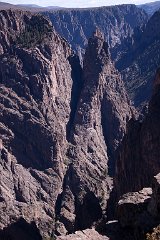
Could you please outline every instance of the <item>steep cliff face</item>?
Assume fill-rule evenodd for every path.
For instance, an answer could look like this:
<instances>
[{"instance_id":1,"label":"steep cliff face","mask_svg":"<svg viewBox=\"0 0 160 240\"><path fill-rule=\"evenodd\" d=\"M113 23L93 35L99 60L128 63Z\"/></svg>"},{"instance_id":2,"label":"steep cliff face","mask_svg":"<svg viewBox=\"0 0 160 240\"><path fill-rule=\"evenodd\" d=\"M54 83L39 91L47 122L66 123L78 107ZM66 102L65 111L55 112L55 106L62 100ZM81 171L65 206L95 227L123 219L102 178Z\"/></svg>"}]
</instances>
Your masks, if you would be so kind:
<instances>
[{"instance_id":1,"label":"steep cliff face","mask_svg":"<svg viewBox=\"0 0 160 240\"><path fill-rule=\"evenodd\" d=\"M121 73L123 79L128 93L131 99L134 103L134 105L142 110L144 106L148 103L151 97L152 89L152 83L157 69L160 63L160 54L159 50L160 42L160 36L159 32L160 22L160 11L157 11L151 18L145 26L137 29L135 29L133 37L127 40L121 48L126 49L126 53L122 54L120 58L116 62L116 66ZM114 54L117 55L117 53Z\"/></svg>"},{"instance_id":2,"label":"steep cliff face","mask_svg":"<svg viewBox=\"0 0 160 240\"><path fill-rule=\"evenodd\" d=\"M0 164L1 175L0 181L0 235L16 240L23 239L36 239L69 233L98 225L99 221L104 217L108 198L112 185L112 180L109 176L114 172L116 152L126 130L126 123L132 116L132 110L120 76L111 61L108 46L100 32L96 31L89 41L85 56L83 71L80 65L78 57L74 55L66 41L57 34L49 21L40 15L8 10L9 11L0 11L0 28L1 32L0 73L0 149L1 153ZM29 235L30 230L33 234Z\"/></svg>"},{"instance_id":3,"label":"steep cliff face","mask_svg":"<svg viewBox=\"0 0 160 240\"><path fill-rule=\"evenodd\" d=\"M43 13L48 16L52 22L57 32L67 40L71 45L73 49L83 53L88 41L88 39L97 27L104 33L106 41L108 42L111 47L113 47L117 44L120 44L123 39L131 36L135 27L140 25L146 22L148 18L147 14L143 10L138 8L134 5L119 5L121 6L102 7L98 8L86 9L73 9L63 10L51 12L51 11Z\"/></svg>"},{"instance_id":4,"label":"steep cliff face","mask_svg":"<svg viewBox=\"0 0 160 240\"><path fill-rule=\"evenodd\" d=\"M33 16L27 13L8 11L0 11L1 23L0 24L2 35L6 41L1 40L2 49L0 59L1 63L0 70L0 103L1 107L0 120L0 138L2 142L0 166L1 167L0 188L0 204L1 214L0 227L1 229L16 221L21 217L25 219L29 224L32 220L36 223L42 234L48 236L54 228L55 208L55 203L58 195L62 187L62 183L65 171L64 157L67 148L66 135L66 125L69 120L71 91L72 82L70 65L67 59L71 52L67 43L56 34L49 22L40 16ZM41 40L36 34L36 27L42 27ZM14 42L10 41L9 35L14 36ZM51 31L44 32L47 27ZM27 30L29 25L31 31ZM32 46L33 42L37 46ZM23 24L23 28L19 27ZM33 37L29 35L33 33ZM27 43L27 47L23 46ZM17 34L18 38L15 38Z\"/></svg>"},{"instance_id":5,"label":"steep cliff face","mask_svg":"<svg viewBox=\"0 0 160 240\"><path fill-rule=\"evenodd\" d=\"M103 35L97 30L89 40L84 59L83 80L83 85L77 108L75 115L74 124L71 130L70 136L71 148L70 146L69 156L72 160L64 183L64 189L60 197L61 206L58 212L58 216L59 226L62 222L66 229L70 232L81 229L89 228L104 216L108 197L111 190L111 184L112 182L109 176L113 171L115 152L125 132L126 122L132 117L132 111L125 91L124 86L119 74L115 69L110 59L110 56L108 50L108 45L104 40ZM112 169L107 169L109 165Z\"/></svg>"},{"instance_id":6,"label":"steep cliff face","mask_svg":"<svg viewBox=\"0 0 160 240\"><path fill-rule=\"evenodd\" d=\"M153 176L159 173L160 169L159 157L160 155L159 149L160 143L159 139L160 129L159 121L160 117L159 105L160 95L160 70L158 70L155 78L154 85L153 95L149 105L149 110L148 114L145 119L141 122L135 121L130 121L127 129L127 133L123 140L122 147L119 158L117 162L115 183L118 196L122 195L124 193L132 191L137 191L145 187L149 187L151 184L151 180Z\"/></svg>"},{"instance_id":7,"label":"steep cliff face","mask_svg":"<svg viewBox=\"0 0 160 240\"><path fill-rule=\"evenodd\" d=\"M10 45L14 43L14 39L15 39L17 34L24 28L24 19L25 17L23 13L19 11L15 12L14 11L10 11L6 12L5 10L1 10L0 15L0 27L1 31L0 38L0 54L2 54L10 50ZM30 15L30 13L27 14Z\"/></svg>"},{"instance_id":8,"label":"steep cliff face","mask_svg":"<svg viewBox=\"0 0 160 240\"><path fill-rule=\"evenodd\" d=\"M160 196L159 192L160 188L160 174L157 174L152 180L152 188L144 188L137 192L129 192L121 196L118 202L117 207L117 215L119 224L124 235L119 234L119 239L123 239L144 240L158 240L160 235L159 229L160 219Z\"/></svg>"},{"instance_id":9,"label":"steep cliff face","mask_svg":"<svg viewBox=\"0 0 160 240\"><path fill-rule=\"evenodd\" d=\"M142 4L137 7L139 7L145 10L145 12L147 12L149 16L151 16L157 11L160 9L160 1L154 1L156 2L145 3L147 4Z\"/></svg>"}]
</instances>

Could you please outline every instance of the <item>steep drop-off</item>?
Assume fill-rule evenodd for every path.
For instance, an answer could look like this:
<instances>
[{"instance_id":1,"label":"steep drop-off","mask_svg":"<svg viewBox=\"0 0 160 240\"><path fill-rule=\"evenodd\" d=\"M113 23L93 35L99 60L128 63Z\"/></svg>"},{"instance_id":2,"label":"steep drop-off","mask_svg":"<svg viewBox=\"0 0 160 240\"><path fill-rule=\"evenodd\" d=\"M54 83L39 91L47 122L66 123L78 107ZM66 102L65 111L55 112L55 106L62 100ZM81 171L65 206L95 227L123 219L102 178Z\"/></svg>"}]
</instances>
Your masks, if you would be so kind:
<instances>
[{"instance_id":1,"label":"steep drop-off","mask_svg":"<svg viewBox=\"0 0 160 240\"><path fill-rule=\"evenodd\" d=\"M160 164L159 160L160 152L159 153L160 145L160 138L159 140L160 132L160 128L159 124L160 114L159 108L160 96L160 70L158 70L156 76L154 83L154 89L152 97L149 106L149 111L146 117L142 122L131 120L128 125L127 129L127 133L123 140L122 147L117 163L116 172L115 185L116 183L116 189L118 196L122 195L124 193L132 191L137 191L145 187L151 186L153 176L160 172Z\"/></svg>"},{"instance_id":2,"label":"steep drop-off","mask_svg":"<svg viewBox=\"0 0 160 240\"><path fill-rule=\"evenodd\" d=\"M147 14L141 9L138 8L134 5L118 5L120 6L102 7L98 8L80 9L67 9L51 12L53 11L44 12L44 14L48 16L51 21L57 32L67 40L71 45L73 49L78 51L78 52L83 54L89 38L96 28L100 28L100 31L104 33L105 39L112 48L117 44L121 43L123 39L131 36L135 27L145 23L148 18Z\"/></svg>"},{"instance_id":3,"label":"steep drop-off","mask_svg":"<svg viewBox=\"0 0 160 240\"><path fill-rule=\"evenodd\" d=\"M49 21L40 15L36 15L26 12L7 10L9 11L0 11L0 29L1 33L0 44L0 104L1 109L0 116L0 148L1 152L0 167L1 174L0 179L0 224L1 234L12 239L38 239L69 233L98 225L105 215L106 205L112 185L112 179L108 176L113 174L115 161L116 151L125 133L126 123L133 115L131 107L120 76L111 61L108 46L102 34L97 30L89 41L84 60L84 67L82 71L78 57L74 55L66 41L57 34ZM33 229L31 236L28 229Z\"/></svg>"},{"instance_id":4,"label":"steep drop-off","mask_svg":"<svg viewBox=\"0 0 160 240\"><path fill-rule=\"evenodd\" d=\"M70 139L71 144L68 155L73 160L69 167L64 183L64 189L60 197L61 206L58 212L58 220L63 223L69 232L76 230L83 229L96 225L97 221L104 217L105 215L107 201L111 188L112 181L109 177L110 174L113 175L114 169L116 151L124 135L126 127L126 123L132 116L132 112L127 95L124 89L124 85L119 74L115 69L110 59L108 45L104 40L103 34L96 30L92 38L89 39L88 46L84 57L83 80L83 85L77 108L73 125L71 130Z\"/></svg>"},{"instance_id":5,"label":"steep drop-off","mask_svg":"<svg viewBox=\"0 0 160 240\"><path fill-rule=\"evenodd\" d=\"M160 69L158 69L154 80L152 96L149 105L148 113L145 118L141 121L130 120L128 124L127 131L122 143L116 165L116 170L114 182L114 201L117 201L116 209L117 217L122 228L126 236L128 232L132 237L126 239L141 240L145 239L150 240L158 240L160 236L159 232L160 218L160 163L159 159L160 155Z\"/></svg>"},{"instance_id":6,"label":"steep drop-off","mask_svg":"<svg viewBox=\"0 0 160 240\"><path fill-rule=\"evenodd\" d=\"M151 97L152 89L152 83L157 69L160 64L160 36L159 32L160 24L160 10L152 16L146 25L140 28L135 29L133 36L122 44L121 47L126 52L120 56L116 61L116 66L121 73L123 79L128 93L135 106L141 110L143 110L143 108L149 101ZM115 56L117 55L115 47ZM117 53L119 50L117 48Z\"/></svg>"},{"instance_id":7,"label":"steep drop-off","mask_svg":"<svg viewBox=\"0 0 160 240\"><path fill-rule=\"evenodd\" d=\"M17 12L9 11L0 11L1 25L1 36L5 36L1 39L0 94L1 109L0 118L0 134L2 142L1 153L0 200L1 217L0 224L1 229L16 221L21 217L29 223L34 220L43 236L49 236L54 229L55 209L55 205L58 195L61 190L65 169L65 155L67 147L66 134L66 125L69 121L72 80L71 75L71 68L67 59L71 53L71 50L66 42L56 34L49 22L41 16L33 16L28 13ZM40 36L36 34L36 29L38 29Z\"/></svg>"},{"instance_id":8,"label":"steep drop-off","mask_svg":"<svg viewBox=\"0 0 160 240\"><path fill-rule=\"evenodd\" d=\"M139 5L138 7L142 8L142 9L146 11L144 12L147 12L149 16L151 16L157 11L160 9L160 1L154 1L152 2L151 2L144 4Z\"/></svg>"}]
</instances>

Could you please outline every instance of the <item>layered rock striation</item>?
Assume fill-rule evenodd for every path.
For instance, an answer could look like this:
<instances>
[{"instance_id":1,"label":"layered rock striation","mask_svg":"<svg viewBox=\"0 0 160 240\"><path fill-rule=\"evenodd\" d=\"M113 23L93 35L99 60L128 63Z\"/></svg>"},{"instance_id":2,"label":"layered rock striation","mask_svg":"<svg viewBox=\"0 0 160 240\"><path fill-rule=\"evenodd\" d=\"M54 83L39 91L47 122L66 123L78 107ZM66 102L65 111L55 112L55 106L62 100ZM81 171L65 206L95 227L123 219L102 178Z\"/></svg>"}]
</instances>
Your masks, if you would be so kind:
<instances>
[{"instance_id":1,"label":"layered rock striation","mask_svg":"<svg viewBox=\"0 0 160 240\"><path fill-rule=\"evenodd\" d=\"M55 205L59 192L61 191L65 168L64 160L67 147L66 134L66 125L69 121L72 80L71 75L71 68L67 58L71 54L71 50L66 42L56 34L54 30L47 32L43 32L44 28L53 29L49 22L39 15L33 16L27 13L9 11L0 11L1 21L1 34L7 41L1 40L2 51L0 57L1 61L0 72L0 103L1 107L0 120L0 136L2 143L0 166L1 170L0 181L0 205L1 213L0 228L2 229L12 223L17 221L21 217L29 223L34 220L43 236L49 236L54 228L55 216ZM42 36L37 38L35 30L36 26L42 27ZM13 35L13 42L8 36ZM29 25L31 30L27 30ZM24 40L20 43L20 39Z\"/></svg>"},{"instance_id":2,"label":"layered rock striation","mask_svg":"<svg viewBox=\"0 0 160 240\"><path fill-rule=\"evenodd\" d=\"M133 111L131 107L120 76L111 61L107 43L104 40L103 34L102 34L97 30L89 40L84 59L83 78L83 85L78 103L73 125L70 134L70 143L71 143L68 154L72 161L69 167L64 184L64 189L60 197L61 206L58 213L59 225L61 221L70 233L74 230L89 228L94 224L96 226L97 221L102 219L105 214L107 201L111 188L112 180L108 177L113 175L116 153L116 151L124 135L126 127L126 122L133 116Z\"/></svg>"},{"instance_id":3,"label":"layered rock striation","mask_svg":"<svg viewBox=\"0 0 160 240\"><path fill-rule=\"evenodd\" d=\"M127 193L122 196L121 197L118 203L117 210L117 215L119 222L119 223L125 234L126 238L124 237L126 239L136 239L140 240L145 239L152 239L150 234L148 233L153 231L154 228L155 233L153 233L153 239L158 240L159 238L159 233L156 234L156 227L159 225L160 221L160 214L159 209L160 197L159 193L160 185L160 174L158 174L153 178L152 183L152 188L145 188L138 192L131 192ZM131 237L128 238L129 234Z\"/></svg>"},{"instance_id":4,"label":"layered rock striation","mask_svg":"<svg viewBox=\"0 0 160 240\"><path fill-rule=\"evenodd\" d=\"M145 187L151 186L152 179L154 175L158 174L160 170L159 159L159 129L160 131L159 120L160 115L159 108L159 100L160 78L160 72L158 68L154 83L154 88L152 98L149 105L149 111L146 117L142 122L138 121L131 120L128 125L127 133L123 140L122 146L119 157L117 162L115 183L117 191L118 196L131 191L137 191Z\"/></svg>"},{"instance_id":5,"label":"layered rock striation","mask_svg":"<svg viewBox=\"0 0 160 240\"><path fill-rule=\"evenodd\" d=\"M145 112L145 107L149 102L152 95L153 81L156 71L160 64L160 51L159 53L160 39L159 31L160 23L160 11L157 11L149 20L147 24L142 27L136 28L132 37L126 40L121 44L120 48L114 48L113 54L115 59L117 52L121 52L121 55L116 60L116 66L121 73L123 81L124 79L126 89L128 93L136 108L140 109L140 111Z\"/></svg>"},{"instance_id":6,"label":"layered rock striation","mask_svg":"<svg viewBox=\"0 0 160 240\"><path fill-rule=\"evenodd\" d=\"M160 9L160 1L154 1L156 2L152 2L139 5L139 7L145 10L145 12L147 12L149 16L151 16L157 11Z\"/></svg>"},{"instance_id":7,"label":"layered rock striation","mask_svg":"<svg viewBox=\"0 0 160 240\"><path fill-rule=\"evenodd\" d=\"M126 123L134 114L119 73L115 68L111 60L107 44L103 35L97 30L89 40L84 60L84 66L82 70L78 57L74 54L66 41L57 34L48 20L40 15L36 15L26 12L7 10L9 11L0 11L0 29L1 33L0 46L0 105L1 109L0 116L0 146L1 150L0 167L1 172L0 179L0 224L1 234L13 239L25 239L26 229L33 229L33 235L26 235L26 239L38 239L70 233L92 227L97 227L104 217L109 196L112 186L112 179L109 177L113 175L117 149L126 131Z\"/></svg>"},{"instance_id":8,"label":"layered rock striation","mask_svg":"<svg viewBox=\"0 0 160 240\"><path fill-rule=\"evenodd\" d=\"M129 4L127 5L123 5L107 7L92 8L86 9L64 9L56 11L52 11L44 12L44 14L48 16L52 22L57 32L67 40L71 44L72 48L78 52L83 55L85 47L87 46L88 40L91 35L98 27L102 33L103 32L105 36L105 40L108 42L111 47L121 43L123 39L127 38L131 36L134 28L140 25L145 23L148 19L147 14L143 10L138 8L134 5Z\"/></svg>"}]
</instances>

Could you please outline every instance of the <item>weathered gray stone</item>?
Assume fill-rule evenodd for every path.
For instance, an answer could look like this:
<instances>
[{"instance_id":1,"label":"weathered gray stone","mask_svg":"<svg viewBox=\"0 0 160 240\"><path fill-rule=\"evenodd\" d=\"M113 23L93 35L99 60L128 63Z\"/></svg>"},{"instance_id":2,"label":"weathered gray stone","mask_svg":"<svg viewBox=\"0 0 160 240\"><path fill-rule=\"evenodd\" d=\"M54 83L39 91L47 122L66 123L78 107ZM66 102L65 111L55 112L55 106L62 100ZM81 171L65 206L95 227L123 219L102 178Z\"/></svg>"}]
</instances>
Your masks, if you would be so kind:
<instances>
[{"instance_id":1,"label":"weathered gray stone","mask_svg":"<svg viewBox=\"0 0 160 240\"><path fill-rule=\"evenodd\" d=\"M29 223L34 220L43 236L49 236L54 228L55 216L55 206L58 195L61 192L64 175L66 171L66 167L64 163L65 155L68 146L66 139L66 125L69 120L71 91L72 85L71 68L67 58L71 54L71 50L66 42L61 38L52 30L41 44L38 44L34 47L27 48L17 44L12 45L18 35L23 33L26 24L31 24L36 20L40 25L42 21L45 26L52 27L48 21L42 17L20 12L8 11L0 11L0 28L5 37L6 42L1 39L1 43L3 50L1 55L0 78L0 135L3 145L0 162L0 226L1 230L22 217ZM11 34L14 39L9 39Z\"/></svg>"},{"instance_id":2,"label":"weathered gray stone","mask_svg":"<svg viewBox=\"0 0 160 240\"><path fill-rule=\"evenodd\" d=\"M151 188L145 188L141 191L137 192L133 192L125 194L122 196L118 203L118 207L117 211L118 219L122 227L141 227L141 224L146 221L147 222L145 217L147 216L147 209L148 205L151 200L152 190Z\"/></svg>"},{"instance_id":3,"label":"weathered gray stone","mask_svg":"<svg viewBox=\"0 0 160 240\"><path fill-rule=\"evenodd\" d=\"M151 201L148 207L148 210L152 216L153 215L155 218L159 219L160 217L160 173L156 175L153 180L152 185L153 192Z\"/></svg>"},{"instance_id":4,"label":"weathered gray stone","mask_svg":"<svg viewBox=\"0 0 160 240\"><path fill-rule=\"evenodd\" d=\"M115 183L115 187L118 198L125 193L130 192L138 191L144 187L151 187L153 177L160 172L159 156L160 156L160 121L160 103L160 72L158 68L156 75L154 83L153 92L151 100L149 104L149 108L148 113L143 121L131 120L128 125L127 130L127 134L125 135L117 162L116 170Z\"/></svg>"},{"instance_id":5,"label":"weathered gray stone","mask_svg":"<svg viewBox=\"0 0 160 240\"><path fill-rule=\"evenodd\" d=\"M115 153L126 131L126 123L134 114L120 76L111 61L107 43L104 40L103 35L97 30L89 40L84 61L84 67L82 71L78 58L74 55L66 41L55 32L50 22L40 15L10 11L0 11L0 29L2 33L0 43L1 47L0 58L0 138L2 142L0 165L0 229L5 229L5 234L13 225L17 227L18 220L23 218L23 226L29 226L33 223L43 237L48 237L55 235L70 233L92 227L96 227L106 214L107 203L112 187L112 178L116 155ZM39 25L44 31L39 30L38 39L36 33ZM30 43L27 38L29 34ZM75 87L79 87L78 92Z\"/></svg>"},{"instance_id":6,"label":"weathered gray stone","mask_svg":"<svg viewBox=\"0 0 160 240\"><path fill-rule=\"evenodd\" d=\"M85 229L87 230L79 231L75 232L75 234L73 234L66 236L58 237L57 240L109 240L109 238L105 236L100 235L100 234L93 229Z\"/></svg>"},{"instance_id":7,"label":"weathered gray stone","mask_svg":"<svg viewBox=\"0 0 160 240\"><path fill-rule=\"evenodd\" d=\"M64 189L62 194L61 207L59 214L60 219L65 225L69 232L73 232L73 228L76 230L88 228L97 223L106 212L107 202L112 186L112 180L108 175L113 174L116 155L115 153L125 133L126 123L132 116L134 112L130 105L124 86L119 74L114 67L111 61L107 43L104 40L103 35L98 29L89 40L84 59L83 76L83 86L75 114L74 123L71 129L70 137L72 153L71 156L73 160L66 175Z\"/></svg>"}]
</instances>

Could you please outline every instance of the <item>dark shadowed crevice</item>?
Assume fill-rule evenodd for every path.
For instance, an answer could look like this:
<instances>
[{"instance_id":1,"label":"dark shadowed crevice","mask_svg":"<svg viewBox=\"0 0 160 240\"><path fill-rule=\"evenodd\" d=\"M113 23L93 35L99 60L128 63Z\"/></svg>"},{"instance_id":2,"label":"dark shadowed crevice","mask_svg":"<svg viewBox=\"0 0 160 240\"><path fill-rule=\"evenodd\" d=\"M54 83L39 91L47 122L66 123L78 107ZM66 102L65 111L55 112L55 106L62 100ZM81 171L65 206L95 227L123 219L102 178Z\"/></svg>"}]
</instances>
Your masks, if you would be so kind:
<instances>
[{"instance_id":1,"label":"dark shadowed crevice","mask_svg":"<svg viewBox=\"0 0 160 240\"><path fill-rule=\"evenodd\" d=\"M111 149L109 138L109 133L110 135L109 130L110 126L108 122L107 115L109 114L109 110L107 110L107 106L109 106L109 104L107 105L103 99L101 106L101 122L103 134L105 142L107 147L108 163L108 172L109 176L113 177L114 176L115 168L115 160L113 155L113 151Z\"/></svg>"},{"instance_id":2,"label":"dark shadowed crevice","mask_svg":"<svg viewBox=\"0 0 160 240\"><path fill-rule=\"evenodd\" d=\"M55 210L56 220L58 220L60 215L62 204L63 199L65 191L67 185L67 181L70 174L69 175L70 169L70 164L68 168L68 169L63 179L63 184L62 189L63 189L61 193L58 194L55 205Z\"/></svg>"},{"instance_id":3,"label":"dark shadowed crevice","mask_svg":"<svg viewBox=\"0 0 160 240\"><path fill-rule=\"evenodd\" d=\"M58 196L56 200L55 209L56 219L55 220L57 221L59 217L61 210L62 203L63 197L63 192L59 194L58 195Z\"/></svg>"},{"instance_id":4,"label":"dark shadowed crevice","mask_svg":"<svg viewBox=\"0 0 160 240\"><path fill-rule=\"evenodd\" d=\"M72 72L71 70L71 75L73 82L71 96L71 100L70 104L71 110L69 121L66 128L67 134L67 139L69 142L70 135L70 131L72 127L72 125L74 121L75 115L77 108L78 103L81 91L83 85L82 74L82 66L81 68L79 57L76 55L71 55L68 59L69 62L71 66Z\"/></svg>"},{"instance_id":5,"label":"dark shadowed crevice","mask_svg":"<svg viewBox=\"0 0 160 240\"><path fill-rule=\"evenodd\" d=\"M116 189L113 187L112 191L110 193L109 200L108 198L106 213L108 221L112 221L116 219L117 218L116 213L117 202L118 200L116 193Z\"/></svg>"},{"instance_id":6,"label":"dark shadowed crevice","mask_svg":"<svg viewBox=\"0 0 160 240\"><path fill-rule=\"evenodd\" d=\"M29 168L31 167L40 171L42 171L51 167L52 167L52 163L50 155L52 155L51 154L49 150L51 149L47 148L46 155L46 157L44 151L38 145L36 141L34 143L33 139L30 139L25 136L25 131L24 133L14 130L16 137L12 140L11 145L11 147L13 155L16 157L18 163L22 164L25 168ZM50 139L47 139L50 145L51 140ZM39 136L42 137L41 132L39 132ZM54 153L55 152L55 148L52 144L51 146L53 146ZM23 131L22 125L21 127L21 131ZM46 160L47 158L47 162Z\"/></svg>"},{"instance_id":7,"label":"dark shadowed crevice","mask_svg":"<svg viewBox=\"0 0 160 240\"><path fill-rule=\"evenodd\" d=\"M64 178L63 185L63 192L58 195L55 207L56 221L63 223L68 233L71 234L76 231L81 230L83 230L91 227L96 222L101 219L102 219L102 211L99 200L95 195L94 193L88 190L81 202L78 198L77 194L80 190L78 186L79 186L79 182L78 184L79 179L76 175L72 166L71 164ZM68 209L66 203L67 202L65 202L69 195L67 194L70 192L73 194L74 198L74 202L71 204L74 204L75 210L74 215L75 213L75 220L71 221L67 221L69 220L61 213L62 208L64 208ZM56 235L60 235L56 228Z\"/></svg>"},{"instance_id":8,"label":"dark shadowed crevice","mask_svg":"<svg viewBox=\"0 0 160 240\"><path fill-rule=\"evenodd\" d=\"M69 176L70 166L66 173L63 180L62 192L58 194L55 205L55 233L58 237L59 236L62 234L57 230L57 226L56 225L58 221L62 222L64 225L67 231L69 232L69 229L65 222L65 221L62 216L61 213L61 211L63 203L65 197L65 193L67 185L67 180ZM71 233L73 232L72 230Z\"/></svg>"},{"instance_id":9,"label":"dark shadowed crevice","mask_svg":"<svg viewBox=\"0 0 160 240\"><path fill-rule=\"evenodd\" d=\"M35 223L35 222L28 223L25 219L21 218L18 221L10 225L2 230L0 230L0 240L35 240L42 240L42 236L41 236L39 231Z\"/></svg>"},{"instance_id":10,"label":"dark shadowed crevice","mask_svg":"<svg viewBox=\"0 0 160 240\"><path fill-rule=\"evenodd\" d=\"M94 222L96 222L102 218L102 210L98 199L93 192L89 191L84 198L82 204L78 204L77 202L76 211L75 230L83 230L89 228L93 225Z\"/></svg>"}]
</instances>

